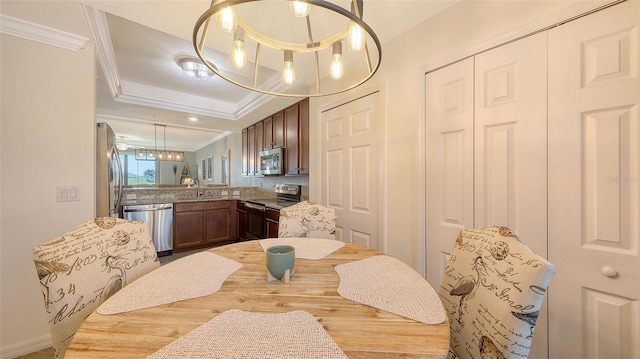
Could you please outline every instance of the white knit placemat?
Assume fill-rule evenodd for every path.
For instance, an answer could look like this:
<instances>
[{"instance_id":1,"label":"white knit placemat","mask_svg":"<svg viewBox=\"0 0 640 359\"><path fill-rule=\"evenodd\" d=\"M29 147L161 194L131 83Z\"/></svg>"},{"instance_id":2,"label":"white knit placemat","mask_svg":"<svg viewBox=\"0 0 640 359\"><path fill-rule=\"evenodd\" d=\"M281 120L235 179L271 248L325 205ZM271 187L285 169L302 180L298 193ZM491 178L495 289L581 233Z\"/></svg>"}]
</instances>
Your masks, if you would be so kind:
<instances>
[{"instance_id":1,"label":"white knit placemat","mask_svg":"<svg viewBox=\"0 0 640 359\"><path fill-rule=\"evenodd\" d=\"M242 267L241 263L210 252L200 252L179 259L163 266L138 279L125 287L104 302L97 310L98 314L109 315L132 311L208 295L212 294L219 290L227 277Z\"/></svg>"},{"instance_id":2,"label":"white knit placemat","mask_svg":"<svg viewBox=\"0 0 640 359\"><path fill-rule=\"evenodd\" d=\"M289 238L283 238L267 239L259 241L264 251L268 248L277 245L290 245L295 247L295 257L297 258L315 260L321 259L344 246L344 242L336 240L317 238L296 238L293 237Z\"/></svg>"},{"instance_id":3,"label":"white knit placemat","mask_svg":"<svg viewBox=\"0 0 640 359\"><path fill-rule=\"evenodd\" d=\"M437 293L429 283L417 272L399 260L385 255L377 256L336 266L335 269L340 278L340 283L337 291L339 295L347 299L427 324L438 324L444 322L446 318L446 314Z\"/></svg>"},{"instance_id":4,"label":"white knit placemat","mask_svg":"<svg viewBox=\"0 0 640 359\"><path fill-rule=\"evenodd\" d=\"M232 309L222 313L208 322L183 336L151 355L146 359L158 359L177 358L184 359L235 358L250 359L254 358L327 359L335 358L346 359L347 357L318 322L310 313L303 311L296 311L285 313L268 314L262 313L252 313L236 309Z\"/></svg>"}]
</instances>

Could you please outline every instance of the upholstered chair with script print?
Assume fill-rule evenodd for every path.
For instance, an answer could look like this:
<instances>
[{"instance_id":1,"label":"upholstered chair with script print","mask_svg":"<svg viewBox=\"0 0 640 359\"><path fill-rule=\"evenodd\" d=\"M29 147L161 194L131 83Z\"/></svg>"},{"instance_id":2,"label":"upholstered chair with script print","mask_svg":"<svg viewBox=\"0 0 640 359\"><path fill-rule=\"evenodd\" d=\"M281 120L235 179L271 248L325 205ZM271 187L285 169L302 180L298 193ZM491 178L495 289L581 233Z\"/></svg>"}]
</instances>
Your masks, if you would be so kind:
<instances>
[{"instance_id":1,"label":"upholstered chair with script print","mask_svg":"<svg viewBox=\"0 0 640 359\"><path fill-rule=\"evenodd\" d=\"M457 239L445 270L439 293L450 320L450 338L449 359L454 358L526 358L529 352L536 322L548 285L555 270L554 266L541 257L534 254L508 227L496 227L462 230Z\"/></svg>"},{"instance_id":2,"label":"upholstered chair with script print","mask_svg":"<svg viewBox=\"0 0 640 359\"><path fill-rule=\"evenodd\" d=\"M136 279L160 266L154 245L146 224L108 217L102 217L86 222L60 237L36 247L32 251L32 258L35 264L44 299L44 305L49 323L55 358L62 358L73 336L84 320L90 314L107 298Z\"/></svg>"},{"instance_id":3,"label":"upholstered chair with script print","mask_svg":"<svg viewBox=\"0 0 640 359\"><path fill-rule=\"evenodd\" d=\"M304 201L291 206L287 207L280 210L278 233L278 237L301 237L316 238L335 239L335 225L336 221L335 210L309 201Z\"/></svg>"}]
</instances>

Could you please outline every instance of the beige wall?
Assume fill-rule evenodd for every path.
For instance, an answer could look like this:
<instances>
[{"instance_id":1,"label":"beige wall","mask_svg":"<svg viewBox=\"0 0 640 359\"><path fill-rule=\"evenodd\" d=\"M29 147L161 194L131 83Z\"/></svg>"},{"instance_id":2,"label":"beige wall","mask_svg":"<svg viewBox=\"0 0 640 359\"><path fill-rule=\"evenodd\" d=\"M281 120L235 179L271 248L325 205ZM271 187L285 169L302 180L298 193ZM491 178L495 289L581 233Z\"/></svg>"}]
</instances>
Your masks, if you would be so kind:
<instances>
[{"instance_id":1,"label":"beige wall","mask_svg":"<svg viewBox=\"0 0 640 359\"><path fill-rule=\"evenodd\" d=\"M84 221L93 217L95 212L95 84L95 65L93 49L70 51L2 34L0 39L1 67L1 135L0 190L1 202L0 235L0 304L1 308L0 340L2 357L12 357L15 351L31 346L41 346L50 341L48 328L44 314L43 298L34 266L30 257L31 248L56 237ZM81 200L76 202L56 202L56 186L71 185L80 186Z\"/></svg>"}]
</instances>

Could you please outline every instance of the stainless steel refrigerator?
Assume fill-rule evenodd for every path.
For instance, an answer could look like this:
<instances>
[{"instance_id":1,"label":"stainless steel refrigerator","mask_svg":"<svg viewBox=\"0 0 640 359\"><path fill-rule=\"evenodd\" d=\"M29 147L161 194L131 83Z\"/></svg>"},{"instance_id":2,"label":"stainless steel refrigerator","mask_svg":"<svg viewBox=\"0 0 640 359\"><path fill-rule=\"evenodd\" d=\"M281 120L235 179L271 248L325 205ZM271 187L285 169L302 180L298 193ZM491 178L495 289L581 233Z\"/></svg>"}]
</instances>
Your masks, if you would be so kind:
<instances>
[{"instance_id":1,"label":"stainless steel refrigerator","mask_svg":"<svg viewBox=\"0 0 640 359\"><path fill-rule=\"evenodd\" d=\"M96 171L96 217L120 217L122 190L124 181L122 167L116 146L116 136L114 132L107 123L97 123L97 147L96 154L97 158Z\"/></svg>"}]
</instances>

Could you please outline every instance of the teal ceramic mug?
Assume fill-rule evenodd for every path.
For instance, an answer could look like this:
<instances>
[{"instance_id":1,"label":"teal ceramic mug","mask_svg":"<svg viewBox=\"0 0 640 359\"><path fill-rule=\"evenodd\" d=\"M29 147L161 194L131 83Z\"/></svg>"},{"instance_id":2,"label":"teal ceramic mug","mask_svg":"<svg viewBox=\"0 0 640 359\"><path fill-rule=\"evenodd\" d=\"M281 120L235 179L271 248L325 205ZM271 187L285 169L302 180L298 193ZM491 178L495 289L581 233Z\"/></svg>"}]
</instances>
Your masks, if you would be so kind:
<instances>
[{"instance_id":1,"label":"teal ceramic mug","mask_svg":"<svg viewBox=\"0 0 640 359\"><path fill-rule=\"evenodd\" d=\"M295 264L295 249L293 246L285 245L278 245L267 248L266 253L266 265L269 273L275 280L281 280L285 274L286 270L290 269L289 276L293 276Z\"/></svg>"}]
</instances>

